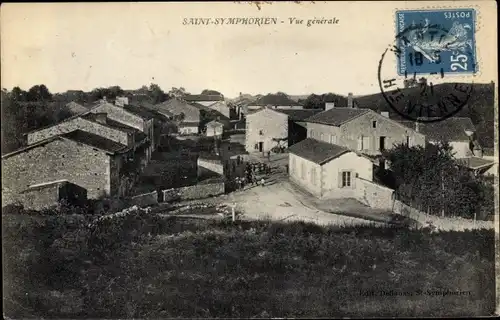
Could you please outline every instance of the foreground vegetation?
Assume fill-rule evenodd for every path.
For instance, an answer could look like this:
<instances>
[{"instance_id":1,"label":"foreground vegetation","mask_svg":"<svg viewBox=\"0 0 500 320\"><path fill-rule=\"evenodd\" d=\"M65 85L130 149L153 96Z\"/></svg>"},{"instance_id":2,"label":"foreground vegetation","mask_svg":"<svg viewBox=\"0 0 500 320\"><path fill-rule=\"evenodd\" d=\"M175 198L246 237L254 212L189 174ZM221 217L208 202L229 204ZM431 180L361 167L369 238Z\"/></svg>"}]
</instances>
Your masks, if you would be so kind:
<instances>
[{"instance_id":1,"label":"foreground vegetation","mask_svg":"<svg viewBox=\"0 0 500 320\"><path fill-rule=\"evenodd\" d=\"M105 217L78 215L31 215L21 212L3 213L4 312L6 316L16 318L132 318L201 317L269 317L470 316L490 315L494 310L494 232L489 230L437 233L402 229L367 227L324 227L303 223L249 222L211 222L158 216L141 210ZM471 292L460 296L415 295L418 290L435 292L452 291ZM384 296L368 294L371 290L393 292Z\"/></svg>"}]
</instances>

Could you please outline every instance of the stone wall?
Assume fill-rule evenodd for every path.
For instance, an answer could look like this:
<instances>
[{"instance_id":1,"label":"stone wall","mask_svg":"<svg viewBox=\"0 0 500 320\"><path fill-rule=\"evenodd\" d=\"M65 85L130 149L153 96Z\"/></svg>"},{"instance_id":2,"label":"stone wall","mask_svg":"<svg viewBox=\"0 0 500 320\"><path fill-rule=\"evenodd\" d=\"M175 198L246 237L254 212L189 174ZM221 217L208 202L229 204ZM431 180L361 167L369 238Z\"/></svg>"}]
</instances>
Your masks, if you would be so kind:
<instances>
[{"instance_id":1,"label":"stone wall","mask_svg":"<svg viewBox=\"0 0 500 320\"><path fill-rule=\"evenodd\" d=\"M202 181L195 185L185 187L163 190L163 202L186 200L201 199L219 195L224 194L225 190L224 183L221 179L208 179L210 180Z\"/></svg>"},{"instance_id":2,"label":"stone wall","mask_svg":"<svg viewBox=\"0 0 500 320\"><path fill-rule=\"evenodd\" d=\"M110 156L103 152L88 146L61 138L46 143L6 157L2 158L2 191L4 206L18 197L20 192L25 190L31 185L60 180L66 180L87 190L87 195L90 200L110 195Z\"/></svg>"},{"instance_id":3,"label":"stone wall","mask_svg":"<svg viewBox=\"0 0 500 320\"><path fill-rule=\"evenodd\" d=\"M59 204L59 190L60 186L56 184L41 189L31 190L20 194L18 199L25 209L34 210L38 210L55 207Z\"/></svg>"},{"instance_id":4,"label":"stone wall","mask_svg":"<svg viewBox=\"0 0 500 320\"><path fill-rule=\"evenodd\" d=\"M364 179L357 177L355 183L355 193L357 200L373 208L381 209L385 209L392 210L393 202L393 196L394 190Z\"/></svg>"},{"instance_id":5,"label":"stone wall","mask_svg":"<svg viewBox=\"0 0 500 320\"><path fill-rule=\"evenodd\" d=\"M147 193L135 196L130 198L129 200L129 204L132 205L136 205L140 207L152 206L153 205L158 204L158 195L157 190L153 192Z\"/></svg>"}]
</instances>

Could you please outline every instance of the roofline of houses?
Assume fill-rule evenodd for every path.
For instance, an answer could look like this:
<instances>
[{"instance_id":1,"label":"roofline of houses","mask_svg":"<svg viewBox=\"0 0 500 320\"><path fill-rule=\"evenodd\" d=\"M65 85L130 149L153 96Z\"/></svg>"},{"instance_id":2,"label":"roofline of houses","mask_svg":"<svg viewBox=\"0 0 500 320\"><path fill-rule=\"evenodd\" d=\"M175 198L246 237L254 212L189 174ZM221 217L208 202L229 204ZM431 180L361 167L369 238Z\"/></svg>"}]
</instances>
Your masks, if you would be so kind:
<instances>
[{"instance_id":1,"label":"roofline of houses","mask_svg":"<svg viewBox=\"0 0 500 320\"><path fill-rule=\"evenodd\" d=\"M130 149L130 147L126 146L120 150L112 152L108 150L91 145L84 142L74 140L70 138L66 137L62 135L56 135L26 146L19 149L6 154L2 155L2 159L6 159L16 155L44 145L52 142L55 140L61 139L69 141L76 143L80 143L84 144L89 147L97 149L107 154L112 155L120 154L128 152Z\"/></svg>"}]
</instances>

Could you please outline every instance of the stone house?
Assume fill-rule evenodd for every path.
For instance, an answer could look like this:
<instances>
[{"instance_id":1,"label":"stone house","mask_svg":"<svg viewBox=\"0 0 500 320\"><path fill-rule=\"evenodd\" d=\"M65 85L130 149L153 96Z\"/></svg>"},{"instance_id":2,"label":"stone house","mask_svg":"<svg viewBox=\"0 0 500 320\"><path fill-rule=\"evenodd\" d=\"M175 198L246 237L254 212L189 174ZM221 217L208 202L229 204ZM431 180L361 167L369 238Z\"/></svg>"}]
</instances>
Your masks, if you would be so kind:
<instances>
[{"instance_id":1,"label":"stone house","mask_svg":"<svg viewBox=\"0 0 500 320\"><path fill-rule=\"evenodd\" d=\"M278 145L277 139L282 139L286 140L288 137L288 115L276 111L268 108L264 108L255 112L247 114L246 119L245 144L245 150L250 153L255 152L267 152Z\"/></svg>"},{"instance_id":2,"label":"stone house","mask_svg":"<svg viewBox=\"0 0 500 320\"><path fill-rule=\"evenodd\" d=\"M123 196L126 192L128 187L122 183L123 171L130 147L94 134L79 130L59 135L31 144L24 148L2 156L2 190L4 205L12 203L20 198L20 194L34 185L61 180L65 180L87 190L88 199L97 199L105 197Z\"/></svg>"},{"instance_id":3,"label":"stone house","mask_svg":"<svg viewBox=\"0 0 500 320\"><path fill-rule=\"evenodd\" d=\"M208 137L221 137L223 133L223 124L219 122L214 120L209 122L205 125L205 135Z\"/></svg>"},{"instance_id":4,"label":"stone house","mask_svg":"<svg viewBox=\"0 0 500 320\"><path fill-rule=\"evenodd\" d=\"M179 129L186 128L181 130L180 129L181 133L192 133L197 134L199 133L200 113L200 109L182 100L174 98L153 106L154 110L159 113L166 115L170 114L173 120L178 123ZM183 124L182 126L179 124Z\"/></svg>"},{"instance_id":5,"label":"stone house","mask_svg":"<svg viewBox=\"0 0 500 320\"><path fill-rule=\"evenodd\" d=\"M431 122L399 121L404 125L422 134L426 137L426 141L430 143L444 142L448 142L453 149L456 158L477 157L482 158L483 154L482 148L478 140L475 127L470 118L464 117L450 117L439 121ZM432 120L431 118L427 118L428 120Z\"/></svg>"},{"instance_id":6,"label":"stone house","mask_svg":"<svg viewBox=\"0 0 500 320\"><path fill-rule=\"evenodd\" d=\"M307 130L304 120L322 111L318 109L301 110L287 109L274 109L265 107L261 109L250 113L246 116L245 148L247 152L266 152L275 147L281 146L285 148L307 138ZM282 139L278 142L276 139Z\"/></svg>"},{"instance_id":7,"label":"stone house","mask_svg":"<svg viewBox=\"0 0 500 320\"><path fill-rule=\"evenodd\" d=\"M127 126L130 127L135 128L143 132L148 138L149 144L145 151L145 156L148 162L151 158L152 152L156 149L160 141L160 132L159 128L155 128L155 119L153 115L148 113L145 109L138 107L129 105L121 106L112 104L108 102L102 102L90 110L91 113L105 113L109 119Z\"/></svg>"},{"instance_id":8,"label":"stone house","mask_svg":"<svg viewBox=\"0 0 500 320\"><path fill-rule=\"evenodd\" d=\"M367 181L373 181L373 165L371 160L360 153L355 152L348 148L318 140L309 138L289 147L289 177L291 181L318 197L329 198L342 198L349 197L356 198L356 178L360 178Z\"/></svg>"},{"instance_id":9,"label":"stone house","mask_svg":"<svg viewBox=\"0 0 500 320\"><path fill-rule=\"evenodd\" d=\"M190 104L199 104L203 106L207 107L219 113L225 117L229 119L230 117L230 109L225 100L223 95L209 95L202 94L198 95L188 95L184 97L184 100Z\"/></svg>"},{"instance_id":10,"label":"stone house","mask_svg":"<svg viewBox=\"0 0 500 320\"><path fill-rule=\"evenodd\" d=\"M69 111L72 115L76 115L88 112L88 109L82 105L73 101L70 102L66 104L66 106Z\"/></svg>"},{"instance_id":11,"label":"stone house","mask_svg":"<svg viewBox=\"0 0 500 320\"><path fill-rule=\"evenodd\" d=\"M380 155L382 150L389 149L395 144L406 143L411 146L418 145L425 145L425 136L421 133L387 117L369 109L347 108L331 108L320 113L318 113L304 120L307 124L308 136L310 138L345 147L349 149L373 156Z\"/></svg>"}]
</instances>

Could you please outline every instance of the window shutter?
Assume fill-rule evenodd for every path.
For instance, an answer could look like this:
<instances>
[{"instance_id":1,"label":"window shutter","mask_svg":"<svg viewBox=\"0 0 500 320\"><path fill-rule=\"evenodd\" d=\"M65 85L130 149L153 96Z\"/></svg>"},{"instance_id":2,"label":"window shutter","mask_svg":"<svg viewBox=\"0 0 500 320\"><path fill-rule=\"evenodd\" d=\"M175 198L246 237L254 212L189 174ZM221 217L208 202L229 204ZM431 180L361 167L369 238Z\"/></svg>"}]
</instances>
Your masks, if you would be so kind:
<instances>
[{"instance_id":1,"label":"window shutter","mask_svg":"<svg viewBox=\"0 0 500 320\"><path fill-rule=\"evenodd\" d=\"M338 188L342 188L342 172L339 172L338 175Z\"/></svg>"},{"instance_id":2,"label":"window shutter","mask_svg":"<svg viewBox=\"0 0 500 320\"><path fill-rule=\"evenodd\" d=\"M362 145L362 137L358 137L358 145L357 149L361 151L363 146Z\"/></svg>"}]
</instances>

